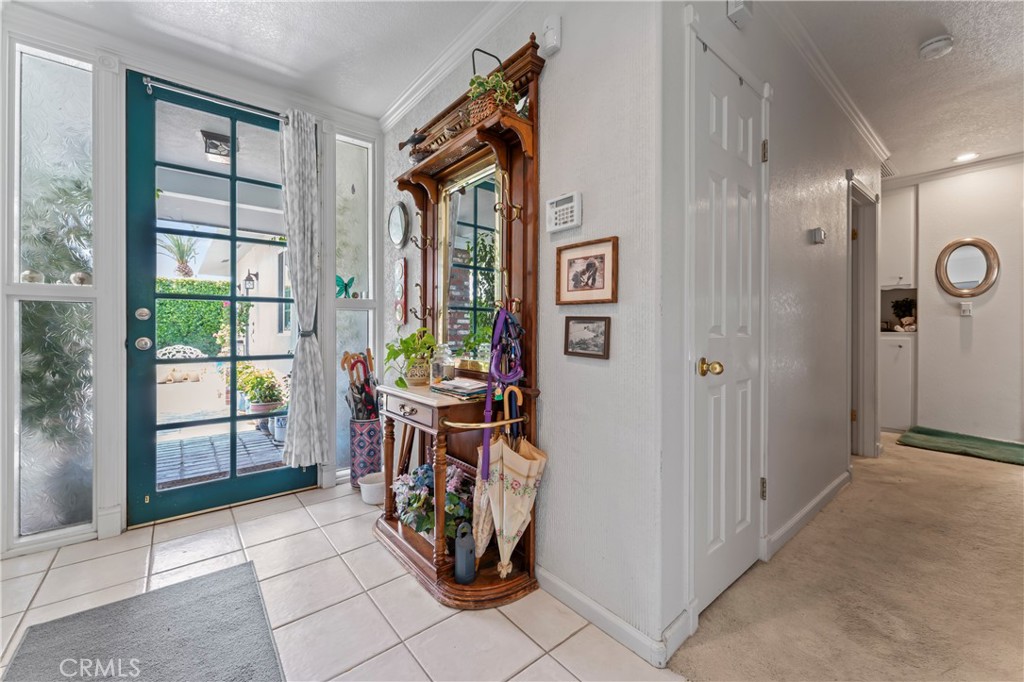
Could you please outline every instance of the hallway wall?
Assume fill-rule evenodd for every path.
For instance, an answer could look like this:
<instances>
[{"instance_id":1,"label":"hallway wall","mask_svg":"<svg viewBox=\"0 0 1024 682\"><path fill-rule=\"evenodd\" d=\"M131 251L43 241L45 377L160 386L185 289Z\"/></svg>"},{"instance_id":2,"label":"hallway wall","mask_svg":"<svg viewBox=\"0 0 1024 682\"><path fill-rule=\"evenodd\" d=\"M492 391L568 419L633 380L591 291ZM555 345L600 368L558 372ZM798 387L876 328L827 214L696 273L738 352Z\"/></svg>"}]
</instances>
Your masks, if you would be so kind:
<instances>
[{"instance_id":1,"label":"hallway wall","mask_svg":"<svg viewBox=\"0 0 1024 682\"><path fill-rule=\"evenodd\" d=\"M768 239L767 356L764 369L767 386L767 531L772 552L809 519L810 505L831 486L838 486L849 465L849 397L846 353L849 336L847 315L848 239L846 235L847 168L873 191L880 191L880 163L844 113L833 100L781 29L775 14L766 4L759 5L753 20L740 32L725 16L722 2L694 2L704 26L758 77L769 82L774 91L770 115L770 219ZM810 245L807 231L822 226L828 235L825 245Z\"/></svg>"},{"instance_id":2,"label":"hallway wall","mask_svg":"<svg viewBox=\"0 0 1024 682\"><path fill-rule=\"evenodd\" d=\"M1021 344L1024 331L1024 167L1019 158L1015 163L932 180L918 185L918 309L922 325L918 339L917 423L922 426L999 439L1024 441L1024 351ZM939 287L933 272L938 254L951 240L971 236L984 238L994 245L1001 261L999 278L991 290L974 299L958 299L947 294ZM973 317L960 317L958 305L964 300L973 302Z\"/></svg>"}]
</instances>

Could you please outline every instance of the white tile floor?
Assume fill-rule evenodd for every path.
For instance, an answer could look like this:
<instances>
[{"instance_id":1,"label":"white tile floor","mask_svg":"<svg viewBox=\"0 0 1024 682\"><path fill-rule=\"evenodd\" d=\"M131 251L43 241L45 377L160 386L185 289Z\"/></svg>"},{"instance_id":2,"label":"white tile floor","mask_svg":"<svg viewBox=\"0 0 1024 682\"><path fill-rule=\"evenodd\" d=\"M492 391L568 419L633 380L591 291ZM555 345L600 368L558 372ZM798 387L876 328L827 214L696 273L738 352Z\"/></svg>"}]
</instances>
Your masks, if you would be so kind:
<instances>
[{"instance_id":1,"label":"white tile floor","mask_svg":"<svg viewBox=\"0 0 1024 682\"><path fill-rule=\"evenodd\" d=\"M0 635L5 667L26 627L248 561L253 560L283 665L289 680L647 680L679 678L650 666L547 593L540 590L509 606L483 611L458 611L437 604L371 534L379 508L368 506L346 485L331 489L310 491L133 530L117 537L0 561Z\"/></svg>"}]
</instances>

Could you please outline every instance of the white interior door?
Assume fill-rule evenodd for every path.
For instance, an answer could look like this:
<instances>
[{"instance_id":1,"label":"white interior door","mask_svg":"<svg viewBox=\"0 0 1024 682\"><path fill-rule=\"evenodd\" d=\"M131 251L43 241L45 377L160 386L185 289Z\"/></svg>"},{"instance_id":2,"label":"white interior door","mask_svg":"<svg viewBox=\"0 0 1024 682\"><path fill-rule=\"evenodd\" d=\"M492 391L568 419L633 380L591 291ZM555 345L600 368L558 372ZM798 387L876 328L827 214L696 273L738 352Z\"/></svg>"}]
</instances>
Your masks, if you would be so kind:
<instances>
[{"instance_id":1,"label":"white interior door","mask_svg":"<svg viewBox=\"0 0 1024 682\"><path fill-rule=\"evenodd\" d=\"M761 255L761 147L763 120L760 96L710 50L697 52L695 87L695 142L696 204L694 326L697 356L722 365L696 377L694 401L695 519L695 590L701 611L758 559L762 508L760 497L761 455L760 357Z\"/></svg>"}]
</instances>

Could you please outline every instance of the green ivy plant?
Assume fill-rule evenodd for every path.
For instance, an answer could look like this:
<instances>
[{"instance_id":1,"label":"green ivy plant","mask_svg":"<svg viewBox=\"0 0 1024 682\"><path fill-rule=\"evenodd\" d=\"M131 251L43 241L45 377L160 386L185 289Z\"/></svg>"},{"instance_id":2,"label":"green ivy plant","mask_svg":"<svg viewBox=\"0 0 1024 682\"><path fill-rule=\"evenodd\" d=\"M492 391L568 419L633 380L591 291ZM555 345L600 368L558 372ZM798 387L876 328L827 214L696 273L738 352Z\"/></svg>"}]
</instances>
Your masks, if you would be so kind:
<instances>
[{"instance_id":1,"label":"green ivy plant","mask_svg":"<svg viewBox=\"0 0 1024 682\"><path fill-rule=\"evenodd\" d=\"M164 299L157 303L156 332L161 347L179 344L194 347L211 357L219 355L224 349L230 350L231 342L222 331L230 326L230 306L221 301L178 299ZM221 296L228 296L231 292L231 282L180 278L157 277L156 290L161 293ZM242 332L248 327L252 303L240 301L237 305L237 328Z\"/></svg>"},{"instance_id":2,"label":"green ivy plant","mask_svg":"<svg viewBox=\"0 0 1024 682\"><path fill-rule=\"evenodd\" d=\"M421 327L408 336L386 343L385 372L397 371L400 375L396 382L396 386L404 389L408 386L404 376L410 364L422 360L428 360L437 344L436 340L426 327Z\"/></svg>"},{"instance_id":3,"label":"green ivy plant","mask_svg":"<svg viewBox=\"0 0 1024 682\"><path fill-rule=\"evenodd\" d=\"M520 97L513 83L504 76L503 72L498 71L488 76L475 75L470 79L469 98L475 100L480 98L494 91L495 100L499 106L515 107Z\"/></svg>"}]
</instances>

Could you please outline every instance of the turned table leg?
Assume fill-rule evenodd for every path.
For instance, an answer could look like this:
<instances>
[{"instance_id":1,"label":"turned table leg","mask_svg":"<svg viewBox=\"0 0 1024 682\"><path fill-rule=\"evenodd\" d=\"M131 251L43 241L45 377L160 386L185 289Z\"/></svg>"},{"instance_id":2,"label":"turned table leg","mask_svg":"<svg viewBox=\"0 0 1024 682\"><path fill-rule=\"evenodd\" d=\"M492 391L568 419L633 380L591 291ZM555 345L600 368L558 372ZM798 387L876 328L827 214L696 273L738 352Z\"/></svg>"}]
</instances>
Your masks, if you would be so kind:
<instances>
[{"instance_id":1,"label":"turned table leg","mask_svg":"<svg viewBox=\"0 0 1024 682\"><path fill-rule=\"evenodd\" d=\"M390 520L395 519L395 494L392 488L394 473L394 451L395 447L394 426L394 419L386 415L384 421L383 458L383 464L385 484L385 519Z\"/></svg>"},{"instance_id":2,"label":"turned table leg","mask_svg":"<svg viewBox=\"0 0 1024 682\"><path fill-rule=\"evenodd\" d=\"M435 509L434 552L434 566L439 568L446 560L445 513L446 481L446 432L440 431L435 438L433 469L434 473Z\"/></svg>"}]
</instances>

